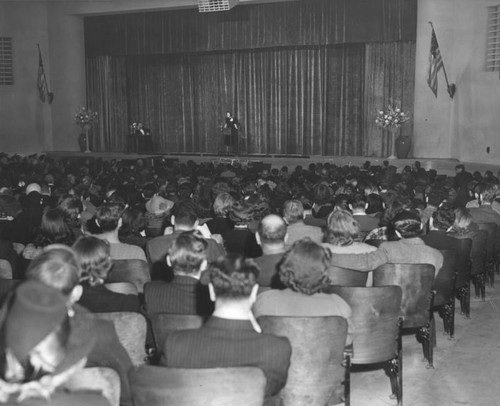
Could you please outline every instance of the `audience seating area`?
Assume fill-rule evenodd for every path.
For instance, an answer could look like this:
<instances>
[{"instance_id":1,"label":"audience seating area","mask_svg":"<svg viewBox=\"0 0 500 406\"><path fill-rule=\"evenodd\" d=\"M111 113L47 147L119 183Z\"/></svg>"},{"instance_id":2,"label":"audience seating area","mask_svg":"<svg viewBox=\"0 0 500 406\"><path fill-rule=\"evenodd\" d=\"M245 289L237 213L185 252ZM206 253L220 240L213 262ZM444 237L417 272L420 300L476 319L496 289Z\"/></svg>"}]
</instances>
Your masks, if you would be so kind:
<instances>
[{"instance_id":1,"label":"audience seating area","mask_svg":"<svg viewBox=\"0 0 500 406\"><path fill-rule=\"evenodd\" d=\"M79 261L78 278L83 290L81 301L94 300L100 311L93 311L89 318L110 321L131 363L121 370L103 360L102 366L81 368L61 385L67 392L99 391L111 406L208 406L234 405L251 406L356 405L373 382L382 388L387 403L362 403L402 406L405 387L404 405L422 406L411 389L413 375L440 373L442 353L467 332L466 324L480 319L495 287L495 274L499 272L500 180L491 173L469 173L461 166L454 178L422 169L417 161L413 167L373 166L368 162L360 167L318 163L296 170L243 167L238 163L175 163L150 165L140 159L130 162L97 160L54 160L42 155L23 157L0 154L0 209L3 219L0 232L0 301L7 310L18 286L33 276L33 267L40 255L55 246L65 246ZM144 295L144 285L159 279L169 286L168 300L181 304L191 296L209 301L209 292L213 297L212 264L233 254L246 258L262 258L260 271L273 273L273 286L261 286L253 300L276 290L292 291L313 297L321 293L341 298L350 308L350 317L320 314L300 315L259 315L256 322L265 334L288 338L292 350L286 383L277 395L266 398L266 376L262 369L250 366L191 368L164 366L159 363L167 336L175 331L202 328L213 311L181 312L166 305L162 312L148 312L148 295ZM321 291L306 292L289 285L283 261L302 242L315 238L319 229L323 234L322 242L313 242L327 253ZM435 249L436 258L408 256L407 261L393 262L387 244L420 238L434 230L456 239L456 249ZM87 235L105 242L106 255L98 261L86 259L76 246ZM266 232L266 220L275 214L289 231L299 223L301 236L294 245L285 245L287 233ZM188 254L176 245L182 233L193 233L205 243ZM159 239L168 253L159 266L148 261L151 239ZM418 353L406 336L413 333L422 346L424 362L406 367L402 360ZM102 218L109 205L120 205L119 225L108 229ZM189 264L200 263L194 273L179 265L176 249ZM378 227L363 230L363 215L377 219ZM389 378L385 384L368 376L381 368ZM415 217L419 220L410 237L403 235ZM343 212L348 220L334 222L334 212ZM488 212L490 221L481 221L480 209ZM302 209L289 213L287 202ZM145 230L154 230L159 237L148 237ZM438 313L444 323L436 325L434 313ZM435 258L441 259L441 269L434 269ZM124 399L124 382L131 394ZM193 222L185 222L192 210ZM406 368L419 371L405 375Z\"/></svg>"}]
</instances>

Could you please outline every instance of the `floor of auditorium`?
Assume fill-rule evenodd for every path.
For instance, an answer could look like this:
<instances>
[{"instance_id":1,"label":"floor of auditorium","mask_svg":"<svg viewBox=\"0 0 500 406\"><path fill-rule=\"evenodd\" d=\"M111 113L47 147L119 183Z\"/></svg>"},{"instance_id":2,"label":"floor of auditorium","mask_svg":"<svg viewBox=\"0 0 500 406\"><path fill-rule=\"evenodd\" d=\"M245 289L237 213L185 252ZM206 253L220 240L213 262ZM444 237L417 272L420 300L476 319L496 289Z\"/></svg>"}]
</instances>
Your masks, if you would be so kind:
<instances>
[{"instance_id":1,"label":"floor of auditorium","mask_svg":"<svg viewBox=\"0 0 500 406\"><path fill-rule=\"evenodd\" d=\"M434 369L428 369L422 359L421 345L417 342L414 335L403 336L403 402L405 406L459 405L464 406L491 406L500 404L500 389L496 381L500 375L500 313L498 307L500 303L500 286L495 287L487 287L485 301L471 297L471 319L464 319L457 307L455 315L455 339L451 340L443 334L443 327L441 318L436 314L437 344L434 350ZM389 398L390 392L389 380L382 369L352 373L351 378L351 406L379 406L396 405L396 401Z\"/></svg>"}]
</instances>

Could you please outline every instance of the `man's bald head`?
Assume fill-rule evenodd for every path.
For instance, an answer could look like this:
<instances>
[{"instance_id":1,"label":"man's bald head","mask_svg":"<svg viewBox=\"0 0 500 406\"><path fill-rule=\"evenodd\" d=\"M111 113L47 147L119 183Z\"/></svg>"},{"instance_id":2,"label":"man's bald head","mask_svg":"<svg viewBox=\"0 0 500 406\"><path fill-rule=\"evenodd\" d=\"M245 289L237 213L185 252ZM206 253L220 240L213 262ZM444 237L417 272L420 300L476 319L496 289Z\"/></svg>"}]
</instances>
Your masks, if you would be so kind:
<instances>
[{"instance_id":1,"label":"man's bald head","mask_svg":"<svg viewBox=\"0 0 500 406\"><path fill-rule=\"evenodd\" d=\"M287 226L285 222L281 217L277 215L272 214L263 218L259 224L257 232L258 232L260 238L261 244L279 244L284 243L287 232Z\"/></svg>"}]
</instances>

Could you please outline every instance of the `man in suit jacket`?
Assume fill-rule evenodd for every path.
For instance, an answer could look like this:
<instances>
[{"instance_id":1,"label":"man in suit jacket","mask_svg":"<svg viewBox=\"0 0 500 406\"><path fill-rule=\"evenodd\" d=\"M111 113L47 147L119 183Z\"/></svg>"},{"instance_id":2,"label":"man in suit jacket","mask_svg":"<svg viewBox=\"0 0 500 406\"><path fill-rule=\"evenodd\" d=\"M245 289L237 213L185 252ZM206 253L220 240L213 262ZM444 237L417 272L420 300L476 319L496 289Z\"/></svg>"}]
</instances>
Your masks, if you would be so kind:
<instances>
[{"instance_id":1,"label":"man in suit jacket","mask_svg":"<svg viewBox=\"0 0 500 406\"><path fill-rule=\"evenodd\" d=\"M277 265L282 258L286 250L285 244L287 237L287 226L284 220L276 215L272 214L265 217L260 221L256 235L257 242L262 248L263 255L254 259L260 269L258 281L260 286L277 288L282 287L282 285L277 274Z\"/></svg>"},{"instance_id":2,"label":"man in suit jacket","mask_svg":"<svg viewBox=\"0 0 500 406\"><path fill-rule=\"evenodd\" d=\"M146 247L146 254L149 262L152 266L152 279L157 280L159 279L169 281L172 279L173 275L172 269L168 267L165 260L173 243L182 232L195 230L198 226L198 221L196 213L190 204L175 204L170 222L174 225L174 233L167 235L159 236L148 241ZM211 238L206 240L207 244L207 250L206 254L208 263L215 261L219 257L225 255L225 250L223 246Z\"/></svg>"},{"instance_id":3,"label":"man in suit jacket","mask_svg":"<svg viewBox=\"0 0 500 406\"><path fill-rule=\"evenodd\" d=\"M230 254L226 257L220 259L210 267L210 281L209 288L211 297L215 302L215 310L211 318L200 329L175 331L167 335L160 364L170 367L193 368L204 368L250 366L260 368L266 376L266 387L265 396L269 398L277 394L286 383L291 353L291 347L288 339L262 333L250 310L256 298L258 287L257 283L258 269L253 260L244 258L237 254Z\"/></svg>"},{"instance_id":4,"label":"man in suit jacket","mask_svg":"<svg viewBox=\"0 0 500 406\"><path fill-rule=\"evenodd\" d=\"M169 282L161 281L153 281L146 284L144 290L146 310L149 316L158 313L194 314L203 315L210 315L214 311L213 303L210 299L207 284L200 283L200 278L207 265L206 257L208 241L195 231L186 231L180 233L171 246L167 260L168 264L173 268L174 274L173 280Z\"/></svg>"}]
</instances>

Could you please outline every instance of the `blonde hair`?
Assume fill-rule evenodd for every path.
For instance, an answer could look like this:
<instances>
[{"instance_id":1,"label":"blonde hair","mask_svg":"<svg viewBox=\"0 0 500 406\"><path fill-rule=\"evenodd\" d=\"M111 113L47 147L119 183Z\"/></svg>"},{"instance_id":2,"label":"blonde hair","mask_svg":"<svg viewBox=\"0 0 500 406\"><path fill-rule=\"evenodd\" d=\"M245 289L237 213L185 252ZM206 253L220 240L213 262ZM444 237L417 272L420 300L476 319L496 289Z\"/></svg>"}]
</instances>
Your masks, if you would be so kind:
<instances>
[{"instance_id":1,"label":"blonde hair","mask_svg":"<svg viewBox=\"0 0 500 406\"><path fill-rule=\"evenodd\" d=\"M341 209L337 209L330 214L327 221L327 229L325 235L325 242L338 246L344 246L352 244L359 234L359 222L354 218L350 212Z\"/></svg>"}]
</instances>

